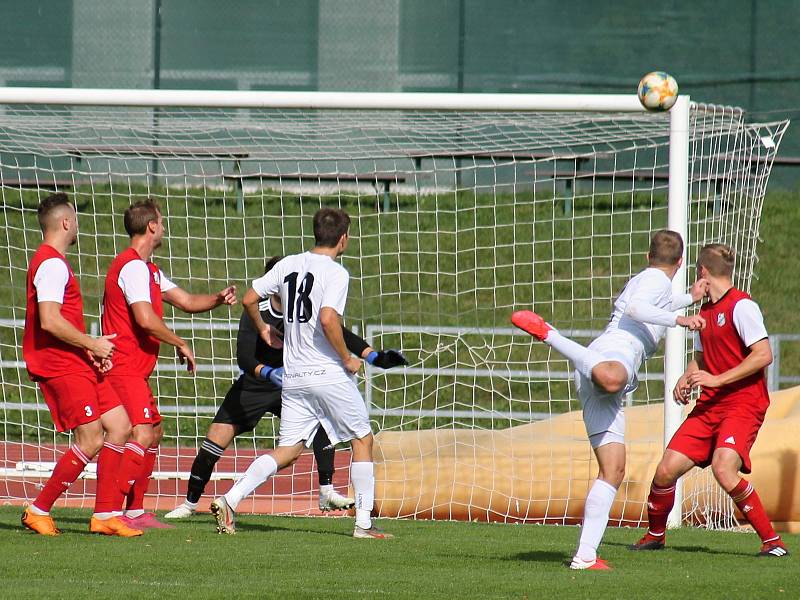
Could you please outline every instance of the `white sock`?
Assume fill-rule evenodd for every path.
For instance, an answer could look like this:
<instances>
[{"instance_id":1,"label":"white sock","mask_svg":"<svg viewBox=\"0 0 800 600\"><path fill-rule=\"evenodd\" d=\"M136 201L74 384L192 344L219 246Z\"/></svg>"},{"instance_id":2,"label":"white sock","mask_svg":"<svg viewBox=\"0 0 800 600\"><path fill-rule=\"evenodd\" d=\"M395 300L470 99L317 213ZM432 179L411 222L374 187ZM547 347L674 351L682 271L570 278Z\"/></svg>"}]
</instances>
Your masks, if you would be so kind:
<instances>
[{"instance_id":1,"label":"white sock","mask_svg":"<svg viewBox=\"0 0 800 600\"><path fill-rule=\"evenodd\" d=\"M224 496L229 506L235 511L241 500L248 495L277 472L278 466L273 457L269 454L265 454L256 459L247 469L245 473Z\"/></svg>"},{"instance_id":2,"label":"white sock","mask_svg":"<svg viewBox=\"0 0 800 600\"><path fill-rule=\"evenodd\" d=\"M617 492L617 489L607 482L597 478L587 495L584 512L584 516L579 543L575 556L587 562L591 562L597 559L597 549L601 541L607 526L610 510Z\"/></svg>"},{"instance_id":3,"label":"white sock","mask_svg":"<svg viewBox=\"0 0 800 600\"><path fill-rule=\"evenodd\" d=\"M599 363L607 360L604 356L562 335L556 330L551 330L548 334L545 342L572 362L578 372L588 379L592 379L592 369Z\"/></svg>"},{"instance_id":4,"label":"white sock","mask_svg":"<svg viewBox=\"0 0 800 600\"><path fill-rule=\"evenodd\" d=\"M126 510L125 512L125 516L129 518L136 518L141 516L145 513L144 509L135 509L133 510Z\"/></svg>"},{"instance_id":5,"label":"white sock","mask_svg":"<svg viewBox=\"0 0 800 600\"><path fill-rule=\"evenodd\" d=\"M320 497L327 497L327 495L334 491L334 488L332 484L328 484L324 485L320 485L319 488L319 493Z\"/></svg>"},{"instance_id":6,"label":"white sock","mask_svg":"<svg viewBox=\"0 0 800 600\"><path fill-rule=\"evenodd\" d=\"M353 462L351 465L351 481L354 489L356 513L356 525L367 530L371 527L371 512L373 508L375 479L374 478L374 467L372 462Z\"/></svg>"},{"instance_id":7,"label":"white sock","mask_svg":"<svg viewBox=\"0 0 800 600\"><path fill-rule=\"evenodd\" d=\"M33 504L32 504L27 507L29 511L35 515L42 516L48 515L50 511L45 511L41 509L40 509Z\"/></svg>"},{"instance_id":8,"label":"white sock","mask_svg":"<svg viewBox=\"0 0 800 600\"><path fill-rule=\"evenodd\" d=\"M102 520L106 520L118 515L114 512L95 512L92 516L97 519Z\"/></svg>"},{"instance_id":9,"label":"white sock","mask_svg":"<svg viewBox=\"0 0 800 600\"><path fill-rule=\"evenodd\" d=\"M196 510L198 503L196 502L191 502L188 499L184 500L183 505L187 508L191 510Z\"/></svg>"}]
</instances>

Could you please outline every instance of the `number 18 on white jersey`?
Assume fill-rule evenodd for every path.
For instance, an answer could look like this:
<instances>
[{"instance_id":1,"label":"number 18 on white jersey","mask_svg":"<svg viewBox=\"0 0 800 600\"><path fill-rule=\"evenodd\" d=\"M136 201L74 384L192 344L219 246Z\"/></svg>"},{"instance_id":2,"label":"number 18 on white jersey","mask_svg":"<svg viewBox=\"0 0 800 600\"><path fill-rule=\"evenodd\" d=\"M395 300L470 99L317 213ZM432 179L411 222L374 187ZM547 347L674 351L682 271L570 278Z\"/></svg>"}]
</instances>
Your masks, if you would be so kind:
<instances>
[{"instance_id":1,"label":"number 18 on white jersey","mask_svg":"<svg viewBox=\"0 0 800 600\"><path fill-rule=\"evenodd\" d=\"M284 330L284 389L308 387L349 380L349 375L336 352L327 340L319 320L320 309L330 307L340 315L344 315L349 283L349 275L345 268L328 256L309 252L287 256L280 261L264 276L253 281L252 287L263 299L274 293L280 293L283 310Z\"/></svg>"}]
</instances>

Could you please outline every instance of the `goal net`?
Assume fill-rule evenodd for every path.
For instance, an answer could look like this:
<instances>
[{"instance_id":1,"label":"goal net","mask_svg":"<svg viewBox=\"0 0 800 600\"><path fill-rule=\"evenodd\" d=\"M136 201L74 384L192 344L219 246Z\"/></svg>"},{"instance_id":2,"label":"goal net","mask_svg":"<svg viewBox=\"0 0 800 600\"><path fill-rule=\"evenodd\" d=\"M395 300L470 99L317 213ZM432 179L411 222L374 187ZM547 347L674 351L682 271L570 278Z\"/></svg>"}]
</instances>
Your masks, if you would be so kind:
<instances>
[{"instance_id":1,"label":"goal net","mask_svg":"<svg viewBox=\"0 0 800 600\"><path fill-rule=\"evenodd\" d=\"M345 322L378 348L400 349L411 366L387 371L368 367L359 379L376 435L377 508L381 515L568 523L577 521L595 469L566 360L510 328L511 311L531 307L568 334L587 342L604 327L614 298L627 279L644 267L650 234L668 225L670 115L636 111L636 97L615 97L622 108L599 111L561 110L488 109L391 105L386 109L349 108L333 103L321 108L261 108L280 95L260 94L222 108L183 107L154 100L149 107L27 103L0 104L0 273L0 384L3 389L0 497L11 502L33 499L69 439L55 431L40 393L26 375L21 351L27 262L40 240L35 207L52 189L69 192L78 209L80 234L68 257L82 286L88 328L98 333L103 278L111 259L128 245L121 214L132 201L152 196L161 205L168 233L154 259L170 278L188 291L206 293L235 282L241 292L262 273L266 257L303 251L312 245L311 215L321 206L340 206L352 216L351 245L342 262L352 276ZM737 248L736 284L748 290L756 260L760 212L772 163L787 123L747 123L740 109L692 104L688 116L687 264L692 265L698 247L716 240ZM240 306L192 316L168 308L165 321L192 345L200 366L195 376L187 375L166 347L151 380L166 430L147 499L150 506L169 510L182 499L189 468L220 401L238 374L235 343ZM646 518L647 487L663 447L664 363L662 351L642 369L640 387L628 399L629 471L612 512L612 523L639 524ZM316 510L316 469L310 454L266 484L239 510L308 514ZM226 490L257 454L276 444L277 420L267 416L253 432L238 437L219 464L205 501ZM689 522L734 525L732 509L709 480L688 481L683 513ZM64 498L73 505L91 506L94 478L90 469ZM347 489L349 452L338 453L335 486Z\"/></svg>"}]
</instances>

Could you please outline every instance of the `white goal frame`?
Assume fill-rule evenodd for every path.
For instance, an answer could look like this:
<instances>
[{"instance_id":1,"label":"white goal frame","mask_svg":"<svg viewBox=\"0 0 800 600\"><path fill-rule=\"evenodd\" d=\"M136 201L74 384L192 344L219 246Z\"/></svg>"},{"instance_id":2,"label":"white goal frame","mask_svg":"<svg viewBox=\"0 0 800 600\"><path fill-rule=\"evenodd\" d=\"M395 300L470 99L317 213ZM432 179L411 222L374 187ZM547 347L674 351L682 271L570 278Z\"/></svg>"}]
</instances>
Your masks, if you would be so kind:
<instances>
[{"instance_id":1,"label":"white goal frame","mask_svg":"<svg viewBox=\"0 0 800 600\"><path fill-rule=\"evenodd\" d=\"M367 110L372 109L397 110L479 111L534 111L619 112L640 113L645 111L635 94L490 94L307 92L146 90L62 88L0 88L0 104L109 106L132 107L179 107ZM668 228L679 232L686 241L688 230L690 97L681 95L670 112L668 211ZM671 390L686 367L686 330L679 327L668 329L666 340L664 380L664 446L681 423L683 411L672 400ZM682 492L679 482L676 492L676 502L668 524L677 528L681 523ZM684 263L673 280L673 290L683 293L687 286L686 249Z\"/></svg>"}]
</instances>

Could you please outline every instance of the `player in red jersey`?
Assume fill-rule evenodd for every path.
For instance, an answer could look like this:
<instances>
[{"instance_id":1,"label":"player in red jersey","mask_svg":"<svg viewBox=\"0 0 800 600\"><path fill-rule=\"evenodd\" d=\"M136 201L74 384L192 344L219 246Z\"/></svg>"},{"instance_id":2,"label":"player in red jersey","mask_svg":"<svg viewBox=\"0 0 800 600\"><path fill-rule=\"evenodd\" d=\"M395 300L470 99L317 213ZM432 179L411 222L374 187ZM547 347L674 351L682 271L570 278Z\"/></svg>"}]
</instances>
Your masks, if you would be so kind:
<instances>
[{"instance_id":1,"label":"player in red jersey","mask_svg":"<svg viewBox=\"0 0 800 600\"><path fill-rule=\"evenodd\" d=\"M77 241L77 214L64 193L57 193L46 197L38 206L38 220L43 233L43 242L33 255L28 269L26 319L23 340L23 354L30 377L39 385L58 431L73 431L74 443L57 463L52 475L34 501L22 514L22 525L40 534L53 536L59 533L49 513L56 499L76 480L86 466L99 452L97 478L97 504L89 525L92 532L127 537L141 535L141 531L130 528L119 519L123 498L117 491L115 475L118 462L109 445L124 444L130 433L130 422L118 398L103 379L102 372L108 369L114 349L113 334L96 338L86 334L80 286L65 257L66 250Z\"/></svg>"},{"instance_id":2,"label":"player in red jersey","mask_svg":"<svg viewBox=\"0 0 800 600\"><path fill-rule=\"evenodd\" d=\"M789 552L773 527L755 490L738 472L751 473L750 450L762 425L769 402L764 370L773 360L767 333L759 307L748 295L732 286L734 252L728 245L710 244L701 249L697 262L697 276L709 280L708 301L703 304L699 313L708 325L695 336L695 357L677 383L673 395L676 402L687 405L693 388L700 387L701 393L694 408L672 438L656 470L648 500L649 530L631 549L637 550L656 550L664 548L667 517L674 504L675 484L679 477L695 466L711 466L714 476L761 538L762 545L758 556L782 557Z\"/></svg>"},{"instance_id":3,"label":"player in red jersey","mask_svg":"<svg viewBox=\"0 0 800 600\"><path fill-rule=\"evenodd\" d=\"M131 239L130 246L113 260L106 274L102 324L104 334L115 334L114 367L107 376L122 400L133 426L132 438L124 449L137 457L130 470L118 474L120 489L127 497L126 512L123 520L134 528L171 527L158 521L153 513L144 511L143 503L163 433L160 416L148 380L155 366L161 341L174 346L182 363L187 362L190 373L195 371L195 357L187 342L170 330L163 322L163 301L189 314L206 311L221 305L236 304L236 290L232 285L215 294L190 294L171 282L151 260L154 250L160 246L164 233L163 217L156 203L150 199L132 204L124 213L124 226Z\"/></svg>"}]
</instances>

